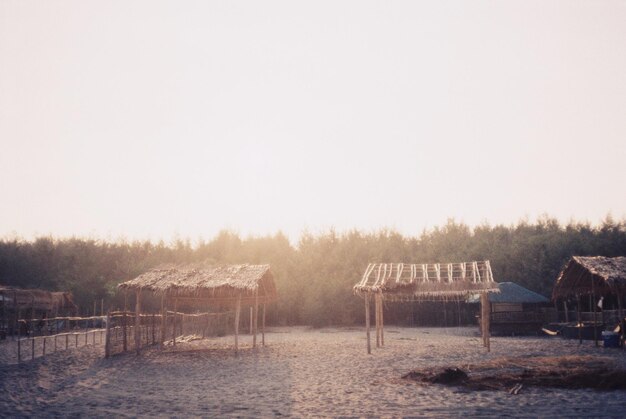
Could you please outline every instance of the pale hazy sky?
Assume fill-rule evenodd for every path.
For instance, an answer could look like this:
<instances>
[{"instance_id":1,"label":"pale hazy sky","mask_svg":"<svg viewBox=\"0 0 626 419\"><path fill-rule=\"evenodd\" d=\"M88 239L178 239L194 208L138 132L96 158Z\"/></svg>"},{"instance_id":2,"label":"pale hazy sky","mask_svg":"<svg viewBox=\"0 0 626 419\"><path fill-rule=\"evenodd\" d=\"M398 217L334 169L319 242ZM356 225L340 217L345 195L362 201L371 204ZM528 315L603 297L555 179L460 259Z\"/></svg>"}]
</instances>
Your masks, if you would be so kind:
<instances>
[{"instance_id":1,"label":"pale hazy sky","mask_svg":"<svg viewBox=\"0 0 626 419\"><path fill-rule=\"evenodd\" d=\"M0 236L75 235L114 239L209 238L225 227L245 235L284 232L294 239L303 231L392 228L413 235L453 218L471 225L509 223L546 213L566 222L571 218L597 223L610 212L616 218L626 217L626 1L440 1L128 1L0 1Z\"/></svg>"}]
</instances>

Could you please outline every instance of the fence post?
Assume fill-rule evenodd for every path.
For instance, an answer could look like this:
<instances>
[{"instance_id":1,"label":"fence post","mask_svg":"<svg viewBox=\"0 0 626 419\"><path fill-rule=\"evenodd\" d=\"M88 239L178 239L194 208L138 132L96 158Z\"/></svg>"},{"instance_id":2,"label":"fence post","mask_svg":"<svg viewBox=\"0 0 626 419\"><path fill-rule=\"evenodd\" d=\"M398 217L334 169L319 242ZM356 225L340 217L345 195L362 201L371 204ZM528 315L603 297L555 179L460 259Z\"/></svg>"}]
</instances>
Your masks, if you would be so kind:
<instances>
[{"instance_id":1,"label":"fence post","mask_svg":"<svg viewBox=\"0 0 626 419\"><path fill-rule=\"evenodd\" d=\"M110 339L109 335L110 331L110 312L108 312L106 318L105 331L105 358L109 358L110 354Z\"/></svg>"},{"instance_id":2,"label":"fence post","mask_svg":"<svg viewBox=\"0 0 626 419\"><path fill-rule=\"evenodd\" d=\"M35 337L31 338L31 344L32 354L32 358L30 359L34 360L35 356Z\"/></svg>"},{"instance_id":3,"label":"fence post","mask_svg":"<svg viewBox=\"0 0 626 419\"><path fill-rule=\"evenodd\" d=\"M18 363L21 363L21 337L19 321L17 323L17 338L18 356Z\"/></svg>"}]
</instances>

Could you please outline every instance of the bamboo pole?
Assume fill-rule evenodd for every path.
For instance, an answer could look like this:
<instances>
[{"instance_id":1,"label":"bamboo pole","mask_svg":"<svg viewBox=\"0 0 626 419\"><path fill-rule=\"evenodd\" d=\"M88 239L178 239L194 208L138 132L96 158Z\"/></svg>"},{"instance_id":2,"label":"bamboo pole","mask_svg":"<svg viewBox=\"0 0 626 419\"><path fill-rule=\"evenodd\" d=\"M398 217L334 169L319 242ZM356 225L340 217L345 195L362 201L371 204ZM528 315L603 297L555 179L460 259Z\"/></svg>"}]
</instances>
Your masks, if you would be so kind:
<instances>
[{"instance_id":1,"label":"bamboo pole","mask_svg":"<svg viewBox=\"0 0 626 419\"><path fill-rule=\"evenodd\" d=\"M262 340L262 346L265 346L265 331L266 311L266 305L267 304L263 303L262 318L261 330Z\"/></svg>"},{"instance_id":2,"label":"bamboo pole","mask_svg":"<svg viewBox=\"0 0 626 419\"><path fill-rule=\"evenodd\" d=\"M239 325L241 306L241 294L239 294L236 304L235 313L235 353L238 354L238 343Z\"/></svg>"},{"instance_id":3,"label":"bamboo pole","mask_svg":"<svg viewBox=\"0 0 626 419\"><path fill-rule=\"evenodd\" d=\"M126 352L128 348L127 347L128 340L127 333L128 333L127 328L127 293L125 290L124 295L124 313L122 317L122 321L123 343L123 351Z\"/></svg>"},{"instance_id":4,"label":"bamboo pole","mask_svg":"<svg viewBox=\"0 0 626 419\"><path fill-rule=\"evenodd\" d=\"M178 304L178 300L176 297L174 300L174 307L173 324L173 346L176 347L176 320L178 315L177 308Z\"/></svg>"},{"instance_id":5,"label":"bamboo pole","mask_svg":"<svg viewBox=\"0 0 626 419\"><path fill-rule=\"evenodd\" d=\"M491 304L489 301L489 294L485 293L485 297L486 305L485 311L487 315L485 317L485 334L487 342L487 352L491 352Z\"/></svg>"},{"instance_id":6,"label":"bamboo pole","mask_svg":"<svg viewBox=\"0 0 626 419\"><path fill-rule=\"evenodd\" d=\"M21 363L21 334L19 322L18 320L17 325L17 347L18 363Z\"/></svg>"},{"instance_id":7,"label":"bamboo pole","mask_svg":"<svg viewBox=\"0 0 626 419\"><path fill-rule=\"evenodd\" d=\"M141 310L141 291L137 291L136 294L135 317L135 344L136 354L139 355L141 347L141 332L140 328L141 326L141 320L140 316Z\"/></svg>"},{"instance_id":8,"label":"bamboo pole","mask_svg":"<svg viewBox=\"0 0 626 419\"><path fill-rule=\"evenodd\" d=\"M253 333L253 306L251 305L249 309L249 317L250 319L249 324L249 334L252 335Z\"/></svg>"},{"instance_id":9,"label":"bamboo pole","mask_svg":"<svg viewBox=\"0 0 626 419\"><path fill-rule=\"evenodd\" d=\"M577 313L578 323L577 327L578 327L579 340L579 344L582 344L582 331L581 312L581 306L580 308L581 303L581 299L579 293L577 296Z\"/></svg>"},{"instance_id":10,"label":"bamboo pole","mask_svg":"<svg viewBox=\"0 0 626 419\"><path fill-rule=\"evenodd\" d=\"M378 293L374 293L374 299L375 305L374 303L375 317L375 322L376 342L376 348L380 348L380 329L379 308L379 298Z\"/></svg>"},{"instance_id":11,"label":"bamboo pole","mask_svg":"<svg viewBox=\"0 0 626 419\"><path fill-rule=\"evenodd\" d=\"M258 286L255 291L255 295L254 314L254 327L253 344L253 348L256 348L257 344L258 321L259 302L258 301Z\"/></svg>"},{"instance_id":12,"label":"bamboo pole","mask_svg":"<svg viewBox=\"0 0 626 419\"><path fill-rule=\"evenodd\" d=\"M597 325L597 308L595 292L595 284L594 286L593 275L591 278L592 292L592 296L591 294L592 300L593 309L594 325L594 343L597 348L598 344Z\"/></svg>"},{"instance_id":13,"label":"bamboo pole","mask_svg":"<svg viewBox=\"0 0 626 419\"><path fill-rule=\"evenodd\" d=\"M159 348L163 350L163 346L165 338L165 320L166 316L165 311L165 294L163 294L161 300L161 324L160 337Z\"/></svg>"},{"instance_id":14,"label":"bamboo pole","mask_svg":"<svg viewBox=\"0 0 626 419\"><path fill-rule=\"evenodd\" d=\"M381 291L380 298L380 346L385 346L385 325L383 313L385 306L382 293Z\"/></svg>"},{"instance_id":15,"label":"bamboo pole","mask_svg":"<svg viewBox=\"0 0 626 419\"><path fill-rule=\"evenodd\" d=\"M370 309L369 305L370 301L370 294L368 293L367 292L364 298L365 302L365 315L367 346L367 354L371 354L370 330Z\"/></svg>"},{"instance_id":16,"label":"bamboo pole","mask_svg":"<svg viewBox=\"0 0 626 419\"><path fill-rule=\"evenodd\" d=\"M110 324L111 318L110 313L111 312L107 313L106 322L105 329L106 327L105 340L105 358L109 358L110 356Z\"/></svg>"}]
</instances>

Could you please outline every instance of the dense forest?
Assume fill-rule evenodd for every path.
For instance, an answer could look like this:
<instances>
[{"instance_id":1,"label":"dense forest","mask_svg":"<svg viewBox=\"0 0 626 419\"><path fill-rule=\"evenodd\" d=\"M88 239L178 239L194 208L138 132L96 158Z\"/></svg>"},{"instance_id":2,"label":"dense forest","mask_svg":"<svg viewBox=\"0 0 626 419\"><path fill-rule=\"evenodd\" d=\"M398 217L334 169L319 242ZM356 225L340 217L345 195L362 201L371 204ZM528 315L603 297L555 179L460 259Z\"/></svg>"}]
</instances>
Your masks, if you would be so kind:
<instances>
[{"instance_id":1,"label":"dense forest","mask_svg":"<svg viewBox=\"0 0 626 419\"><path fill-rule=\"evenodd\" d=\"M626 220L616 221L608 217L599 225L571 222L564 226L552 218L545 217L533 223L523 221L511 226L483 225L473 228L450 219L445 226L425 231L418 237L406 237L395 231L387 230L366 233L354 230L339 234L332 230L318 235L304 233L295 246L281 233L271 236L242 238L237 234L225 230L209 241L178 240L172 243L132 242L109 242L90 239L41 237L31 242L14 238L0 240L0 284L29 288L72 291L83 313L87 314L95 301L104 300L106 308L121 307L120 295L116 292L116 285L160 264L205 261L216 263L271 263L280 298L268 314L272 324L349 325L363 322L362 301L353 295L352 287L360 278L369 262L407 262L412 263L490 260L496 282L511 281L548 296L559 271L572 255L596 255L611 256L626 255ZM399 307L387 318L401 322L404 308Z\"/></svg>"}]
</instances>

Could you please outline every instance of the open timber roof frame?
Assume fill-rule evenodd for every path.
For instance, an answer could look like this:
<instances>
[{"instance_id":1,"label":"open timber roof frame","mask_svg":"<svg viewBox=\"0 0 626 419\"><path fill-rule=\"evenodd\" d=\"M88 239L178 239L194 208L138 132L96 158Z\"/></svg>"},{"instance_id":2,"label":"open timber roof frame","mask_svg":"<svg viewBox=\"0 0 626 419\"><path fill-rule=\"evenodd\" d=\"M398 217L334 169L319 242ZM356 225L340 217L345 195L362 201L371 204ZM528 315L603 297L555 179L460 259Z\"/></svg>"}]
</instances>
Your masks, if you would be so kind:
<instances>
[{"instance_id":1,"label":"open timber roof frame","mask_svg":"<svg viewBox=\"0 0 626 419\"><path fill-rule=\"evenodd\" d=\"M370 263L364 273L360 282L353 287L354 292L365 299L365 309L367 348L367 353L371 354L370 331L370 300L373 295L375 303L376 347L384 346L383 307L383 301L389 301L393 302L400 301L457 300L472 294L480 294L481 308L481 329L484 346L490 351L489 323L490 319L490 304L486 294L499 292L498 284L494 281L490 261L480 261L453 263L408 264L404 263Z\"/></svg>"},{"instance_id":2,"label":"open timber roof frame","mask_svg":"<svg viewBox=\"0 0 626 419\"><path fill-rule=\"evenodd\" d=\"M266 304L275 301L277 296L270 265L251 265L247 264L231 265L210 265L201 263L188 265L166 265L148 271L131 280L119 284L118 289L136 294L135 333L139 333L141 306L141 294L145 291L161 296L161 312L163 320L167 308L173 301L175 313L178 307L178 302L199 303L205 306L211 303L218 305L235 305L235 352L238 353L239 320L242 304L254 305L253 318L253 347L257 347L258 317L259 305L262 305L263 312L261 329L263 336L262 341L264 345L265 311ZM137 355L140 351L140 342L136 346ZM136 343L141 340L136 336ZM161 338L161 347L164 342Z\"/></svg>"}]
</instances>

